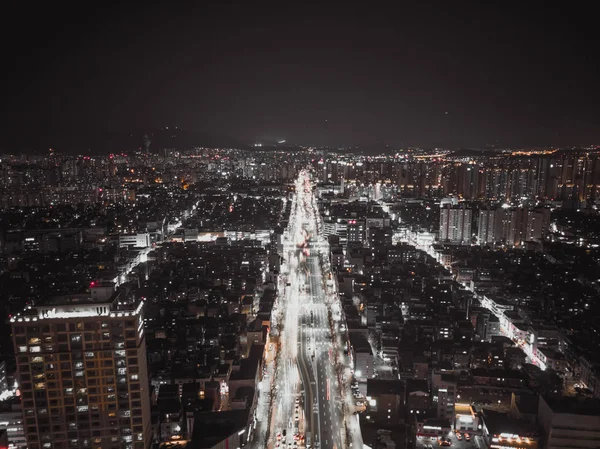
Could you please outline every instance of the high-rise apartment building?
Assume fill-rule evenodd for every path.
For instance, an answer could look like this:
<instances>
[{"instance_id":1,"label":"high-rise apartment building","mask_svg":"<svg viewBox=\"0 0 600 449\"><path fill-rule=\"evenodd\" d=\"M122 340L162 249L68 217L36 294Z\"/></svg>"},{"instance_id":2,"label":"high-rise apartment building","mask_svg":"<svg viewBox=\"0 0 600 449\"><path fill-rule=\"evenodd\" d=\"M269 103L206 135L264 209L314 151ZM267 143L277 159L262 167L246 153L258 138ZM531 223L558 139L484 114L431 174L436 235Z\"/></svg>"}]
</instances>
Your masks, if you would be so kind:
<instances>
[{"instance_id":1,"label":"high-rise apartment building","mask_svg":"<svg viewBox=\"0 0 600 449\"><path fill-rule=\"evenodd\" d=\"M472 211L463 207L449 206L445 206L441 208L440 214L439 241L457 244L471 244L471 231Z\"/></svg>"},{"instance_id":2,"label":"high-rise apartment building","mask_svg":"<svg viewBox=\"0 0 600 449\"><path fill-rule=\"evenodd\" d=\"M548 230L550 222L550 213L549 209L538 208L534 209L522 208L497 208L499 209L483 210L479 210L478 229L478 243L481 245L492 245L496 243L503 244L510 246L518 246L527 241L538 241L542 240Z\"/></svg>"},{"instance_id":3,"label":"high-rise apartment building","mask_svg":"<svg viewBox=\"0 0 600 449\"><path fill-rule=\"evenodd\" d=\"M72 295L49 299L10 319L16 355L18 379L22 397L24 426L29 449L65 449L69 448L114 449L148 449L152 441L145 338L143 330L142 301L130 302L111 287L93 288L93 295Z\"/></svg>"},{"instance_id":4,"label":"high-rise apartment building","mask_svg":"<svg viewBox=\"0 0 600 449\"><path fill-rule=\"evenodd\" d=\"M365 239L365 221L361 220L352 219L347 221L347 242L357 242L364 243Z\"/></svg>"},{"instance_id":5,"label":"high-rise apartment building","mask_svg":"<svg viewBox=\"0 0 600 449\"><path fill-rule=\"evenodd\" d=\"M478 227L478 243L483 246L488 245L495 243L496 210L493 209L489 210L479 210Z\"/></svg>"}]
</instances>

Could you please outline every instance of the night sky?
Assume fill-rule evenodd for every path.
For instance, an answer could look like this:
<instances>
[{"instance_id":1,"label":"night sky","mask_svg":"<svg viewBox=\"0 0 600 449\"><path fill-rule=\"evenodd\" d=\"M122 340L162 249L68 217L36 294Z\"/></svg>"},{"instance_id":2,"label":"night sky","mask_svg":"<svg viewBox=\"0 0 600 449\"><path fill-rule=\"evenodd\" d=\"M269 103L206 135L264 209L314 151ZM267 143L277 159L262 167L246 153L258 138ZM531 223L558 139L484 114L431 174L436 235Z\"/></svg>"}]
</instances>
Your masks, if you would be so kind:
<instances>
[{"instance_id":1,"label":"night sky","mask_svg":"<svg viewBox=\"0 0 600 449\"><path fill-rule=\"evenodd\" d=\"M491 6L453 2L421 2L429 6L404 6L402 1L387 9L374 2L348 2L329 7L283 2L214 6L220 2L197 2L197 6L159 4L137 8L100 1L102 8L83 3L81 9L72 9L53 2L2 5L2 90L0 149L9 151L86 145L106 133L139 133L168 124L250 142L265 139L284 139L299 144L420 146L549 145L600 143L599 33L595 14L575 2L559 3L555 10L543 3L522 2Z\"/></svg>"}]
</instances>

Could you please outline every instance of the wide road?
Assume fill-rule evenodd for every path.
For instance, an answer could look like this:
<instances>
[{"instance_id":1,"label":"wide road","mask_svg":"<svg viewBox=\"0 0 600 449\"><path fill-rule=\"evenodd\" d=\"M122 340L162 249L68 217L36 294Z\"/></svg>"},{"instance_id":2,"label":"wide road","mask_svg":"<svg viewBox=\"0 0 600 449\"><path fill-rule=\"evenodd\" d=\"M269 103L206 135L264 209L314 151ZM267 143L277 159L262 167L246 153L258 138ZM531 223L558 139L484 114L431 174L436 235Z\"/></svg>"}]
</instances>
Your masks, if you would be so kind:
<instances>
[{"instance_id":1,"label":"wide road","mask_svg":"<svg viewBox=\"0 0 600 449\"><path fill-rule=\"evenodd\" d=\"M270 448L293 449L294 437L303 435L307 438L303 445L312 449L345 449L345 431L340 390L335 369L335 356L338 350L334 346L329 319L331 302L327 299L325 287L327 273L322 272L320 260L328 258L328 245L317 237L318 213L309 175L303 171L296 184L296 191L288 227L285 234L284 249L285 268L282 269L284 290L276 315L277 322L283 324L280 340L279 358L275 375L274 392L271 403L271 416L269 436L266 446ZM303 446L300 438L299 448Z\"/></svg>"},{"instance_id":2,"label":"wide road","mask_svg":"<svg viewBox=\"0 0 600 449\"><path fill-rule=\"evenodd\" d=\"M308 271L308 291L312 301L310 307L303 308L303 315L310 320L312 311L312 323L310 335L310 341L305 342L314 352L313 368L316 373L316 380L319 429L319 440L321 449L342 449L342 439L343 426L339 388L334 366L334 351L323 285L324 279L320 266L316 250L313 245L309 245L310 255L307 259Z\"/></svg>"}]
</instances>

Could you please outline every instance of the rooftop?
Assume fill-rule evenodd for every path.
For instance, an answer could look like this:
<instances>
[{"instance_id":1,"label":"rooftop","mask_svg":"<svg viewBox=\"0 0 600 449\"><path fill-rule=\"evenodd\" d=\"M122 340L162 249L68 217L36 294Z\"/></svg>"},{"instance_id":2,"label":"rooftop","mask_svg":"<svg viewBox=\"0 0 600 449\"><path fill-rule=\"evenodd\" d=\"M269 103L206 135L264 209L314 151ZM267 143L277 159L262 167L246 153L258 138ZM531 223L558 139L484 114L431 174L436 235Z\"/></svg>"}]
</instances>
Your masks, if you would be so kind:
<instances>
[{"instance_id":1,"label":"rooftop","mask_svg":"<svg viewBox=\"0 0 600 449\"><path fill-rule=\"evenodd\" d=\"M249 409L237 410L224 411L217 413L198 413L195 417L194 426L191 444L189 445L190 449L202 449L211 448L217 445L232 435L240 432L245 429L248 422Z\"/></svg>"},{"instance_id":2,"label":"rooftop","mask_svg":"<svg viewBox=\"0 0 600 449\"><path fill-rule=\"evenodd\" d=\"M491 435L510 434L524 436L535 436L536 434L535 428L533 428L529 422L514 420L508 414L486 409L483 414L485 423L488 430Z\"/></svg>"},{"instance_id":3,"label":"rooftop","mask_svg":"<svg viewBox=\"0 0 600 449\"><path fill-rule=\"evenodd\" d=\"M596 398L587 398L564 396L565 397L549 398L551 397L541 398L555 414L574 414L579 415L600 416L600 399Z\"/></svg>"},{"instance_id":4,"label":"rooftop","mask_svg":"<svg viewBox=\"0 0 600 449\"><path fill-rule=\"evenodd\" d=\"M95 297L90 294L74 294L47 298L32 306L28 306L24 311L10 318L11 323L26 321L34 321L48 319L75 318L74 317L82 318L103 316L118 317L138 315L145 301L141 300L128 301L122 291L117 291L107 298L99 298Z\"/></svg>"},{"instance_id":5,"label":"rooftop","mask_svg":"<svg viewBox=\"0 0 600 449\"><path fill-rule=\"evenodd\" d=\"M350 342L355 352L366 353L372 354L372 349L367 339L364 335L357 333L350 333Z\"/></svg>"},{"instance_id":6,"label":"rooftop","mask_svg":"<svg viewBox=\"0 0 600 449\"><path fill-rule=\"evenodd\" d=\"M387 394L396 395L404 395L405 385L403 381L399 380L370 379L369 379L367 381L367 395L374 396Z\"/></svg>"}]
</instances>

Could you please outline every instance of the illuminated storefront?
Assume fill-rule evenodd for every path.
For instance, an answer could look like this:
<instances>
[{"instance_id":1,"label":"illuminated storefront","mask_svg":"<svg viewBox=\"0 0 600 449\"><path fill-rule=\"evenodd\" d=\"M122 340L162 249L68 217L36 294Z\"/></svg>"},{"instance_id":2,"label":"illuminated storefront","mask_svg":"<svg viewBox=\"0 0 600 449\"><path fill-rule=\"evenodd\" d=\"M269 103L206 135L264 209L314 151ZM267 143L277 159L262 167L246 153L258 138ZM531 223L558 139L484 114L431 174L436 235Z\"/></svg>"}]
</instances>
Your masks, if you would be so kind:
<instances>
[{"instance_id":1,"label":"illuminated storefront","mask_svg":"<svg viewBox=\"0 0 600 449\"><path fill-rule=\"evenodd\" d=\"M479 417L469 404L457 403L455 406L455 412L454 429L460 431L476 434L480 434L482 429Z\"/></svg>"},{"instance_id":2,"label":"illuminated storefront","mask_svg":"<svg viewBox=\"0 0 600 449\"><path fill-rule=\"evenodd\" d=\"M538 449L539 437L537 429L530 421L516 419L504 413L490 410L484 410L480 416L480 424L482 425L481 436L486 443L488 448L493 449Z\"/></svg>"},{"instance_id":3,"label":"illuminated storefront","mask_svg":"<svg viewBox=\"0 0 600 449\"><path fill-rule=\"evenodd\" d=\"M416 434L417 438L429 438L436 439L440 437L444 437L449 435L451 431L451 427L448 420L442 419L427 419L423 422L416 421Z\"/></svg>"},{"instance_id":4,"label":"illuminated storefront","mask_svg":"<svg viewBox=\"0 0 600 449\"><path fill-rule=\"evenodd\" d=\"M492 436L491 441L490 449L537 449L539 439L535 436L522 436L517 434L501 433L501 434Z\"/></svg>"}]
</instances>

